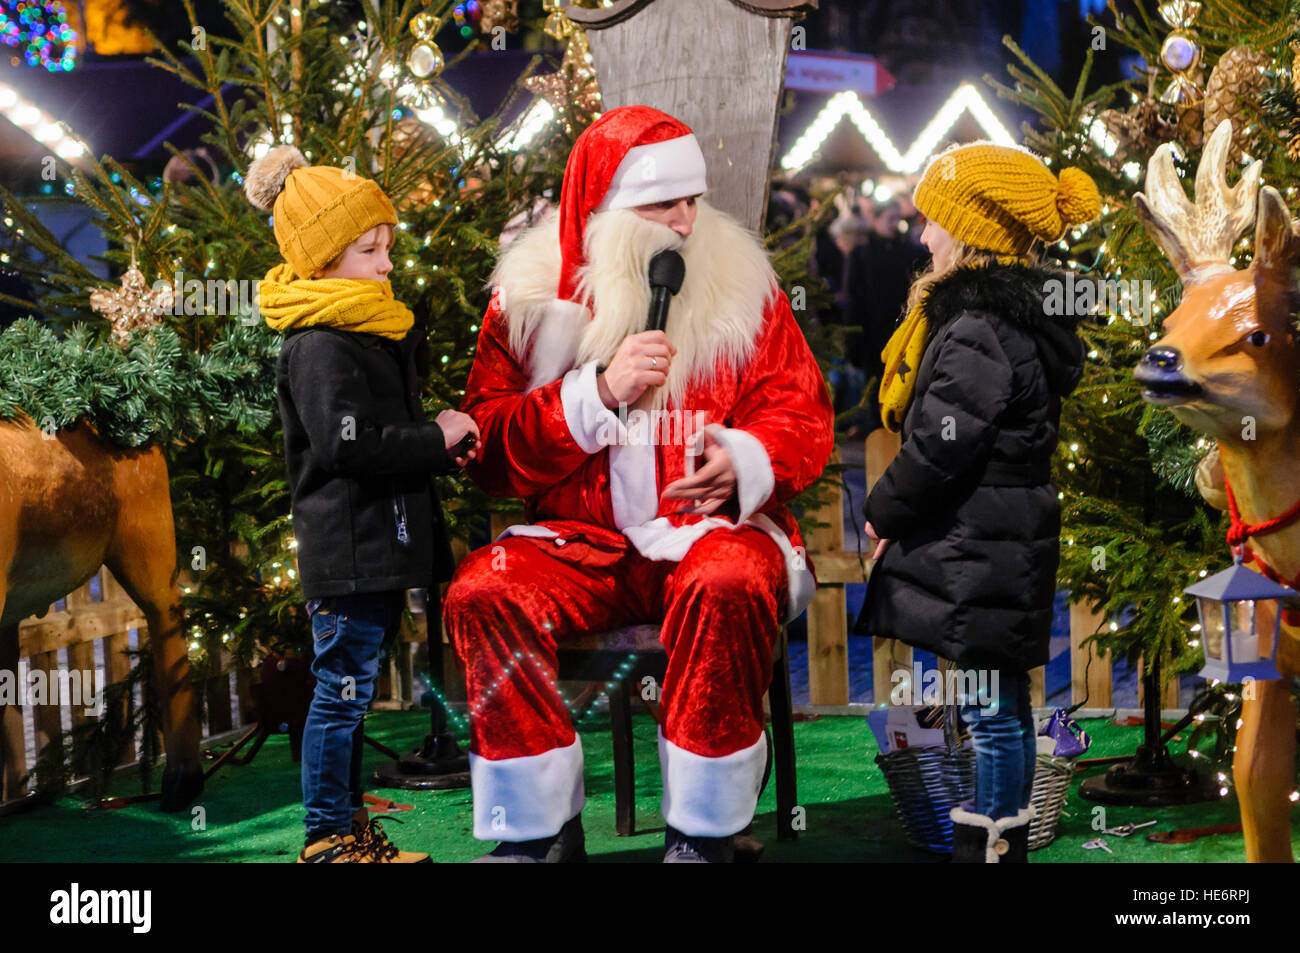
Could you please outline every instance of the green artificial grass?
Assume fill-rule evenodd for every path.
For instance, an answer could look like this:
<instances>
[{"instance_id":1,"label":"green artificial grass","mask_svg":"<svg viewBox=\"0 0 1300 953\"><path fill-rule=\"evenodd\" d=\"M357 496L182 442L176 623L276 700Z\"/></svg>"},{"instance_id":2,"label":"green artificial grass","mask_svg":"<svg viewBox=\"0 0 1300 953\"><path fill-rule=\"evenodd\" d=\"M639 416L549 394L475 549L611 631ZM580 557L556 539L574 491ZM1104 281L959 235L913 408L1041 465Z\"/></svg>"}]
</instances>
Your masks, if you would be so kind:
<instances>
[{"instance_id":1,"label":"green artificial grass","mask_svg":"<svg viewBox=\"0 0 1300 953\"><path fill-rule=\"evenodd\" d=\"M75 797L0 819L0 860L60 862L291 862L301 848L303 831L298 765L291 761L287 735L271 736L251 766L224 768L211 778L193 810L174 815L161 814L155 801L111 811L92 810ZM767 846L762 862L941 862L944 858L914 849L906 843L882 774L873 761L878 749L863 717L827 717L795 724L800 804L806 809L806 828L795 842L777 843L774 782L769 784L759 803L753 834ZM1160 809L1106 807L1107 826L1156 819L1159 823L1126 839L1106 837L1114 853L1082 849L1083 842L1099 835L1091 826L1097 806L1078 798L1076 779L1054 843L1031 854L1031 862L1168 863L1239 862L1245 860L1241 834L1214 835L1185 845L1155 845L1144 838L1149 831L1237 823L1237 805L1231 795L1206 804ZM582 724L587 803L583 818L589 856L596 862L661 862L663 838L655 722L644 713L634 718L637 797L637 834L626 838L615 836L612 749L607 717L595 714ZM436 861L468 861L492 846L473 840L470 791L412 792L370 787L369 791L415 807L385 823L391 839L404 849L428 851ZM415 747L429 724L423 712L375 712L367 717L367 731L377 740L400 751ZM1082 723L1095 741L1088 757L1133 753L1143 729L1116 727L1099 718ZM366 777L383 758L379 751L366 747ZM135 793L132 777L119 779L114 794Z\"/></svg>"}]
</instances>

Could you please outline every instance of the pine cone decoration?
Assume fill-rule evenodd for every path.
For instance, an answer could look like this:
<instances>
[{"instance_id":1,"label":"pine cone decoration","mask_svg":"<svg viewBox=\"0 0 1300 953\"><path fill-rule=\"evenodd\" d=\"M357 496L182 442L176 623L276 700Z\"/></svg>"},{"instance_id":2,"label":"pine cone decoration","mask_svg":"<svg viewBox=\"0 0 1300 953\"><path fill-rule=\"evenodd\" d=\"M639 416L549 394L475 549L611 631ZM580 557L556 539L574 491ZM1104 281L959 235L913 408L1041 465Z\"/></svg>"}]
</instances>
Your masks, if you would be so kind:
<instances>
[{"instance_id":1,"label":"pine cone decoration","mask_svg":"<svg viewBox=\"0 0 1300 953\"><path fill-rule=\"evenodd\" d=\"M484 35L491 35L497 26L502 26L508 32L513 32L518 29L518 0L480 0L481 17L480 22L480 29Z\"/></svg>"},{"instance_id":2,"label":"pine cone decoration","mask_svg":"<svg viewBox=\"0 0 1300 953\"><path fill-rule=\"evenodd\" d=\"M1241 164L1243 152L1254 155L1259 147L1259 134L1246 135L1245 129L1255 121L1250 104L1256 102L1266 86L1266 78L1262 70L1270 63L1267 56L1246 46L1236 46L1226 51L1220 58L1213 71L1207 84L1204 105L1203 132L1206 137L1225 119L1231 120L1234 133L1228 161L1235 165Z\"/></svg>"},{"instance_id":3,"label":"pine cone decoration","mask_svg":"<svg viewBox=\"0 0 1300 953\"><path fill-rule=\"evenodd\" d=\"M1203 142L1203 127L1205 112L1205 102L1200 102L1189 105L1176 106L1178 138L1191 149L1199 149Z\"/></svg>"},{"instance_id":4,"label":"pine cone decoration","mask_svg":"<svg viewBox=\"0 0 1300 953\"><path fill-rule=\"evenodd\" d=\"M1126 111L1111 108L1103 110L1096 116L1118 145L1114 156L1101 160L1113 171L1118 172L1125 163L1133 159L1143 161L1162 143L1174 138L1178 130L1174 125L1161 116L1158 102L1150 97L1140 100Z\"/></svg>"}]
</instances>

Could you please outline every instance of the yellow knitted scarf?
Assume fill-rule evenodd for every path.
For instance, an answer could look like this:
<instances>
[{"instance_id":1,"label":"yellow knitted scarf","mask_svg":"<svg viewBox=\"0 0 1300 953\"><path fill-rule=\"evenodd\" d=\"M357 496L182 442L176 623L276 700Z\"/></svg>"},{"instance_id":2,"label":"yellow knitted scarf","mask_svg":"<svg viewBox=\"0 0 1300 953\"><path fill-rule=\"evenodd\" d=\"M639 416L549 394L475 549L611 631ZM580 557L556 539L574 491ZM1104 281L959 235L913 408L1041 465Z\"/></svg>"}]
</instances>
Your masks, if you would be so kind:
<instances>
[{"instance_id":1,"label":"yellow knitted scarf","mask_svg":"<svg viewBox=\"0 0 1300 953\"><path fill-rule=\"evenodd\" d=\"M890 338L881 354L884 365L879 392L882 420L883 424L894 433L901 430L903 416L910 401L917 371L923 357L928 335L928 322L924 311L925 297L912 309Z\"/></svg>"},{"instance_id":2,"label":"yellow knitted scarf","mask_svg":"<svg viewBox=\"0 0 1300 953\"><path fill-rule=\"evenodd\" d=\"M258 296L261 313L270 327L281 334L292 329L323 325L349 331L376 334L395 341L401 341L413 326L414 314L394 297L390 282L336 278L318 279L298 279L290 265L282 264L271 269L260 284Z\"/></svg>"},{"instance_id":3,"label":"yellow knitted scarf","mask_svg":"<svg viewBox=\"0 0 1300 953\"><path fill-rule=\"evenodd\" d=\"M890 338L881 354L884 365L879 391L882 421L885 427L894 432L900 432L906 410L911 399L916 377L928 340L929 323L925 311L930 288L925 293ZM1030 260L1027 256L999 255L995 257L996 264L1029 264ZM958 267L992 267L987 263L977 263Z\"/></svg>"}]
</instances>

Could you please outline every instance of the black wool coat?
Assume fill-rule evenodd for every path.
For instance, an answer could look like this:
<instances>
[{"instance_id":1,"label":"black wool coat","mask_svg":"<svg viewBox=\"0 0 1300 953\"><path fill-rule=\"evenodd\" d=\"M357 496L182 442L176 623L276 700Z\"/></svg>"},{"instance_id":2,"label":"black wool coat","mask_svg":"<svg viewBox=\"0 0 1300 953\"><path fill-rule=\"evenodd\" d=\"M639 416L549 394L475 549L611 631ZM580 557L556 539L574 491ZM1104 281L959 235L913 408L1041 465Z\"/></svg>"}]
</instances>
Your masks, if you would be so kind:
<instances>
[{"instance_id":1,"label":"black wool coat","mask_svg":"<svg viewBox=\"0 0 1300 953\"><path fill-rule=\"evenodd\" d=\"M1047 663L1059 556L1060 514L1056 488L1050 483L1050 460L1057 444L1061 400L1075 388L1082 374L1083 346L1075 331L1076 317L1047 315L1044 282L1065 279L1062 272L1019 265L962 267L931 285L926 308L930 334L901 431L901 451L870 491L864 510L878 536L892 540L872 572L856 632L897 639L968 666L1023 671Z\"/></svg>"},{"instance_id":2,"label":"black wool coat","mask_svg":"<svg viewBox=\"0 0 1300 953\"><path fill-rule=\"evenodd\" d=\"M455 566L434 476L455 470L438 423L425 420L417 361L427 350L423 329L417 326L399 343L377 335L317 326L287 333L277 363L277 389L291 493L300 582L306 599L434 586L451 578Z\"/></svg>"}]
</instances>

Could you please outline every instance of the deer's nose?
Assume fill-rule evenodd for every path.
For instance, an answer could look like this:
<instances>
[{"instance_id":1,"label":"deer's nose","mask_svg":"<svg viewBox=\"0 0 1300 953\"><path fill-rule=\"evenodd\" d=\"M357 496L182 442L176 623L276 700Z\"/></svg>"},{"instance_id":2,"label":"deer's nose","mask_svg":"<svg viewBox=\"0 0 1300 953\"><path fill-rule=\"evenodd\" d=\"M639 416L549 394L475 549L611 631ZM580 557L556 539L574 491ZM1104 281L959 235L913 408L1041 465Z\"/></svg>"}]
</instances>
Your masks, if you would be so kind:
<instances>
[{"instance_id":1,"label":"deer's nose","mask_svg":"<svg viewBox=\"0 0 1300 953\"><path fill-rule=\"evenodd\" d=\"M1140 363L1145 367L1152 370L1175 371L1181 368L1182 359L1179 351L1169 347L1154 347L1147 350L1142 358Z\"/></svg>"}]
</instances>

